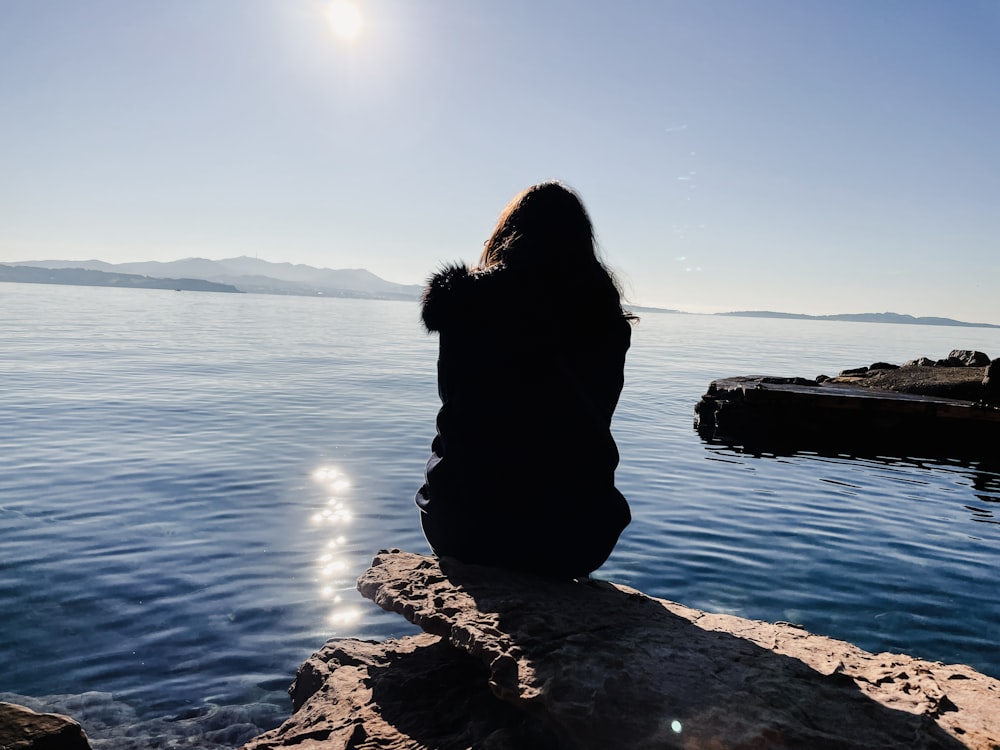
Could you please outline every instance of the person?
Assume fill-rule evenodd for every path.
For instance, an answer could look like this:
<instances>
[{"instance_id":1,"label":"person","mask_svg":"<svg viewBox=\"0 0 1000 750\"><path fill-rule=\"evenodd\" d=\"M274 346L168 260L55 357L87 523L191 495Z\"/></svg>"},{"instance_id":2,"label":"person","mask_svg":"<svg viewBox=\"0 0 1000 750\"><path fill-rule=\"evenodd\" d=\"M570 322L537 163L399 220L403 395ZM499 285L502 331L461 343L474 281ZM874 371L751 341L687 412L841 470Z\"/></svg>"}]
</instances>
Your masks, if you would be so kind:
<instances>
[{"instance_id":1,"label":"person","mask_svg":"<svg viewBox=\"0 0 1000 750\"><path fill-rule=\"evenodd\" d=\"M623 386L623 369L635 316L623 310L619 285L597 255L591 221L577 194L560 182L545 182L522 191L504 208L475 268L450 264L431 277L422 298L422 319L427 331L439 333L438 388L441 403L424 482L416 496L423 533L436 555L566 579L586 577L605 562L631 518L628 503L615 487L614 474L620 457L609 427Z\"/></svg>"}]
</instances>

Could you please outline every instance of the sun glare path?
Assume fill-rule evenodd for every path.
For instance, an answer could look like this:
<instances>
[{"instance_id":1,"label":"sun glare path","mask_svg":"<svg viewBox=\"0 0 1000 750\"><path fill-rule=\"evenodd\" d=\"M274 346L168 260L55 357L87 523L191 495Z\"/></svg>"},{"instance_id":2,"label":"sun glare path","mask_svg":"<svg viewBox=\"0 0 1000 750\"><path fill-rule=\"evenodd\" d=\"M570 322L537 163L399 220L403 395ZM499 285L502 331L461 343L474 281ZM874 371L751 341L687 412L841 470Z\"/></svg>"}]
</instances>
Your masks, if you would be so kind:
<instances>
[{"instance_id":1,"label":"sun glare path","mask_svg":"<svg viewBox=\"0 0 1000 750\"><path fill-rule=\"evenodd\" d=\"M327 11L327 18L331 28L338 36L348 40L355 39L360 33L363 26L363 19L359 8L356 3L345 0L333 0Z\"/></svg>"},{"instance_id":2,"label":"sun glare path","mask_svg":"<svg viewBox=\"0 0 1000 750\"><path fill-rule=\"evenodd\" d=\"M351 485L350 478L335 466L326 465L318 468L312 473L313 480L325 489L326 505L314 513L311 519L315 526L336 535L328 538L317 559L317 578L320 599L329 603L328 624L337 629L352 627L362 616L361 609L343 600L342 593L354 590L354 581L357 575L345 550L346 536L337 532L348 526L352 519L352 514L344 497Z\"/></svg>"}]
</instances>

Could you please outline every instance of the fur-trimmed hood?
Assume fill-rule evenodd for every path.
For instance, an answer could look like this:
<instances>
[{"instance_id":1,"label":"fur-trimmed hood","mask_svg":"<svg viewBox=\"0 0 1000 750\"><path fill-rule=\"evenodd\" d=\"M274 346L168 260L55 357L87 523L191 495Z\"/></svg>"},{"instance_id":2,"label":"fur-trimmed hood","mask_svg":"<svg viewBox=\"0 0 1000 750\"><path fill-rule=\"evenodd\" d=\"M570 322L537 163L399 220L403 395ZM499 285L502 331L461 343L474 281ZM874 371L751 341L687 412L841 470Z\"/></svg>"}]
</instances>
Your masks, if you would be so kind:
<instances>
[{"instance_id":1,"label":"fur-trimmed hood","mask_svg":"<svg viewBox=\"0 0 1000 750\"><path fill-rule=\"evenodd\" d=\"M534 285L525 275L505 265L498 265L486 270L471 270L463 264L455 263L443 266L441 270L431 276L422 295L422 319L427 331L438 332L451 321L478 317L484 310L496 310L501 305L508 316L512 311L511 306L514 301L526 302L535 297L532 289Z\"/></svg>"}]
</instances>

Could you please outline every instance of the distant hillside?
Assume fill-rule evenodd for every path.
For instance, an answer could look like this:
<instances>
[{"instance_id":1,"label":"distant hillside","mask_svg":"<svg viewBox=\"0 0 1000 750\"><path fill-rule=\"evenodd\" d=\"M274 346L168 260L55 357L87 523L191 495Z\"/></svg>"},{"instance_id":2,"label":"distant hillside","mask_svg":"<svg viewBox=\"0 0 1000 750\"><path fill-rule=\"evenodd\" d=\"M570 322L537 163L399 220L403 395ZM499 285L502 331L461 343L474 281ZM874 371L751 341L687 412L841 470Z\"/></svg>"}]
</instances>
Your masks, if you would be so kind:
<instances>
[{"instance_id":1,"label":"distant hillside","mask_svg":"<svg viewBox=\"0 0 1000 750\"><path fill-rule=\"evenodd\" d=\"M622 304L626 310L635 313L658 313L681 314L687 314L680 310L664 308L639 306L628 304L627 302Z\"/></svg>"},{"instance_id":2,"label":"distant hillside","mask_svg":"<svg viewBox=\"0 0 1000 750\"><path fill-rule=\"evenodd\" d=\"M403 285L384 280L364 269L325 269L299 264L275 263L243 256L217 261L199 258L191 258L169 262L141 262L112 264L97 260L79 261L50 260L21 262L11 265L51 268L71 267L99 271L144 275L154 277L183 277L204 279L208 281L235 286L240 291L255 293L381 299L417 300L423 288L418 285Z\"/></svg>"},{"instance_id":3,"label":"distant hillside","mask_svg":"<svg viewBox=\"0 0 1000 750\"><path fill-rule=\"evenodd\" d=\"M735 311L715 314L725 316L814 320L902 324L972 327L985 328L1000 328L1000 325L964 322L942 317L915 317L910 315L888 312L880 313L843 314L818 316L811 315L765 311Z\"/></svg>"},{"instance_id":4,"label":"distant hillside","mask_svg":"<svg viewBox=\"0 0 1000 750\"><path fill-rule=\"evenodd\" d=\"M231 285L190 278L153 278L141 275L74 268L51 268L5 265L0 264L0 282L8 282L129 288L162 289L233 293L240 293L239 289Z\"/></svg>"}]
</instances>

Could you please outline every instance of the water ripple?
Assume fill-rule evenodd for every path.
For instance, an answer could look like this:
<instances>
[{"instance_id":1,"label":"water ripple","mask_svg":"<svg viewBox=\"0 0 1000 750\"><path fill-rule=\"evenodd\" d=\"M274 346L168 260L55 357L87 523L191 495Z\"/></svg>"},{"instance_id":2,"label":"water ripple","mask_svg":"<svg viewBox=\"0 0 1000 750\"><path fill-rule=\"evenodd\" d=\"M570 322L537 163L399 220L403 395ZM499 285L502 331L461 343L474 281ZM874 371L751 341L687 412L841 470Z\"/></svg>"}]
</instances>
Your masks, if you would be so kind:
<instances>
[{"instance_id":1,"label":"water ripple","mask_svg":"<svg viewBox=\"0 0 1000 750\"><path fill-rule=\"evenodd\" d=\"M283 691L298 664L332 635L388 638L414 629L359 597L353 583L380 547L427 551L412 502L434 431L436 341L420 330L415 305L339 300L36 287L9 284L1 291L0 421L13 427L0 435L0 592L6 611L0 630L0 685L25 695L109 691L146 714L195 712L206 704L287 703ZM693 406L713 378L756 372L810 376L883 359L893 362L962 347L1000 353L1000 335L987 329L947 329L649 314L636 329L614 431L623 457L617 477L635 518L600 575L694 607L770 620L788 620L876 651L896 649L939 660L965 662L1000 677L1000 611L993 572L1000 563L1000 475L993 465L814 455L756 456L702 442L692 428Z\"/></svg>"}]
</instances>

